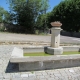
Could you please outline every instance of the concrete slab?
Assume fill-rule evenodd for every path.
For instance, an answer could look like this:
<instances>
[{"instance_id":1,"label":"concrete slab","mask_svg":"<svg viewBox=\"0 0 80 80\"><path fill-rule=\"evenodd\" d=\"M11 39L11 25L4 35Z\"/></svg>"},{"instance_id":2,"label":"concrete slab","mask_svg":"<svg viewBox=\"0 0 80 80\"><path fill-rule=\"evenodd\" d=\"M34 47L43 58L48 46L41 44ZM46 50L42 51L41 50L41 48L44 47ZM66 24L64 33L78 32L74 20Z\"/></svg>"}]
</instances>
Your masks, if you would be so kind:
<instances>
[{"instance_id":1,"label":"concrete slab","mask_svg":"<svg viewBox=\"0 0 80 80\"><path fill-rule=\"evenodd\" d=\"M15 47L14 48L12 52L11 57L23 57L23 49L22 49Z\"/></svg>"}]
</instances>

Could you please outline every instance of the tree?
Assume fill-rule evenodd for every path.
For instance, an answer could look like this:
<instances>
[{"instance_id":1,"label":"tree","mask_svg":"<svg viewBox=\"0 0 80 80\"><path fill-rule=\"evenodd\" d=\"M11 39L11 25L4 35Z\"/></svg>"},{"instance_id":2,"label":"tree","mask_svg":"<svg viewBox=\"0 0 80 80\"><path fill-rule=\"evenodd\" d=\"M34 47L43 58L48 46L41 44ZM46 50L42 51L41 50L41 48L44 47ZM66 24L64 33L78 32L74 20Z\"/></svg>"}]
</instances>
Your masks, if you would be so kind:
<instances>
[{"instance_id":1,"label":"tree","mask_svg":"<svg viewBox=\"0 0 80 80\"><path fill-rule=\"evenodd\" d=\"M47 6L42 8L42 4L41 4L43 0L9 0L11 12L11 14L15 15L12 17L12 21L13 20L18 24L16 25L23 26L23 32L32 33L34 33L34 29L35 23L37 19L37 18L40 14L44 13L44 9L46 11L48 7ZM49 0L44 0L44 2L48 1Z\"/></svg>"},{"instance_id":2,"label":"tree","mask_svg":"<svg viewBox=\"0 0 80 80\"><path fill-rule=\"evenodd\" d=\"M51 22L54 21L61 21L63 25L62 24L62 29L66 30L67 31L75 32L79 32L80 28L80 0L65 0L63 1L59 4L59 5L55 7L51 13L51 15L49 19Z\"/></svg>"},{"instance_id":3,"label":"tree","mask_svg":"<svg viewBox=\"0 0 80 80\"><path fill-rule=\"evenodd\" d=\"M39 14L37 18L36 25L36 29L40 30L44 30L43 31L48 28L47 23L47 14L46 13L49 7L49 3L48 5L49 0L42 0L40 4L41 6ZM43 4L44 4L44 5L43 6Z\"/></svg>"},{"instance_id":4,"label":"tree","mask_svg":"<svg viewBox=\"0 0 80 80\"><path fill-rule=\"evenodd\" d=\"M3 22L9 23L10 21L10 13L7 11L3 9L5 8L0 7L0 22L4 23Z\"/></svg>"},{"instance_id":5,"label":"tree","mask_svg":"<svg viewBox=\"0 0 80 80\"><path fill-rule=\"evenodd\" d=\"M0 8L0 22L3 22L3 18L4 10L1 6Z\"/></svg>"},{"instance_id":6,"label":"tree","mask_svg":"<svg viewBox=\"0 0 80 80\"><path fill-rule=\"evenodd\" d=\"M42 0L40 4L40 13L42 14L46 14L47 9L48 11L49 6L48 2L49 4L49 0ZM43 6L43 4L44 4L44 5Z\"/></svg>"},{"instance_id":7,"label":"tree","mask_svg":"<svg viewBox=\"0 0 80 80\"><path fill-rule=\"evenodd\" d=\"M11 23L11 16L9 12L8 11L4 11L4 17L3 22L6 23Z\"/></svg>"},{"instance_id":8,"label":"tree","mask_svg":"<svg viewBox=\"0 0 80 80\"><path fill-rule=\"evenodd\" d=\"M36 27L37 25L36 29L40 30L44 30L43 31L49 28L50 28L50 24L49 17L51 13L49 12L50 13L43 14L38 16L36 24ZM46 19L46 24L45 22Z\"/></svg>"}]
</instances>

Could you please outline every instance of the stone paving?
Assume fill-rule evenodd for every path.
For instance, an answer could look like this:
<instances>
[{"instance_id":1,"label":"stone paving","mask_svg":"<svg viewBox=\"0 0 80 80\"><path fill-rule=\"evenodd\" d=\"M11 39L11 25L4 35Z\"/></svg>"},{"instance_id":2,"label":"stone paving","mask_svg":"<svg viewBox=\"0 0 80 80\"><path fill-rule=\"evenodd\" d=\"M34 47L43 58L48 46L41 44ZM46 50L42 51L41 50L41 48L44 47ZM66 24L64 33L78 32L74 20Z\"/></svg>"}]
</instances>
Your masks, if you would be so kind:
<instances>
[{"instance_id":1,"label":"stone paving","mask_svg":"<svg viewBox=\"0 0 80 80\"><path fill-rule=\"evenodd\" d=\"M80 67L67 68L57 69L49 70L35 71L31 71L19 72L18 69L18 64L13 64L9 62L10 57L11 55L11 51L12 51L14 46L8 45L10 46L6 45L0 45L0 80L80 80Z\"/></svg>"}]
</instances>

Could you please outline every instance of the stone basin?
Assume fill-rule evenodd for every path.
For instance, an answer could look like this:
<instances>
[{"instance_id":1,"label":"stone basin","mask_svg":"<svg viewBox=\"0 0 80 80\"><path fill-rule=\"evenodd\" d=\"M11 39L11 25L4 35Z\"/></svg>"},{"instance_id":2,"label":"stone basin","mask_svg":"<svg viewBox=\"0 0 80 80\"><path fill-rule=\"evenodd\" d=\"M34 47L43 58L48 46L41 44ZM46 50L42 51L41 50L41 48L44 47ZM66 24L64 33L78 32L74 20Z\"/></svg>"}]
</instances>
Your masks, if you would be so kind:
<instances>
[{"instance_id":1,"label":"stone basin","mask_svg":"<svg viewBox=\"0 0 80 80\"><path fill-rule=\"evenodd\" d=\"M12 54L10 60L11 63L18 63L19 65L19 71L27 71L38 70L42 70L51 69L60 68L73 67L80 66L80 55L79 54L75 55L58 55L44 56L25 56L27 57L23 56L24 51L25 52L28 51L29 52L34 50L35 52L37 48L37 47L31 47L33 48L28 47L30 48L24 48L27 50L23 50L25 49L23 48L24 49L18 48L15 47L12 52ZM79 46L73 46L69 47L71 46L67 47L66 46L62 48L66 51L68 51L72 50L79 51ZM43 47L39 47L38 46L38 51L39 49L40 48L40 51L43 51L45 49Z\"/></svg>"},{"instance_id":2,"label":"stone basin","mask_svg":"<svg viewBox=\"0 0 80 80\"><path fill-rule=\"evenodd\" d=\"M63 25L58 21L54 21L56 22L51 22L51 25L54 27L61 27Z\"/></svg>"}]
</instances>

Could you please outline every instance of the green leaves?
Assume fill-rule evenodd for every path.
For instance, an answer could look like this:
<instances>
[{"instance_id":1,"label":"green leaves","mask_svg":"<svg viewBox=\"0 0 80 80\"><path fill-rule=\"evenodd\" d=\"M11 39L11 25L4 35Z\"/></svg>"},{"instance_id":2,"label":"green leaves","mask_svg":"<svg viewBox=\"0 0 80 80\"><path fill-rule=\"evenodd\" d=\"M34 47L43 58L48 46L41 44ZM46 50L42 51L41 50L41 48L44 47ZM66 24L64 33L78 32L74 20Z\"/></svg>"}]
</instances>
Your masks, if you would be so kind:
<instances>
[{"instance_id":1,"label":"green leaves","mask_svg":"<svg viewBox=\"0 0 80 80\"><path fill-rule=\"evenodd\" d=\"M51 13L50 19L48 19L52 22L53 21L61 21L63 25L62 24L62 29L67 30L65 31L75 32L79 32L80 28L80 0L65 0L63 1L59 4L59 5L55 7Z\"/></svg>"},{"instance_id":2,"label":"green leaves","mask_svg":"<svg viewBox=\"0 0 80 80\"><path fill-rule=\"evenodd\" d=\"M3 18L4 10L1 6L0 8L0 22L3 22Z\"/></svg>"},{"instance_id":3,"label":"green leaves","mask_svg":"<svg viewBox=\"0 0 80 80\"><path fill-rule=\"evenodd\" d=\"M17 25L22 26L24 27L21 27L24 33L26 32L27 33L34 33L34 28L36 27L33 27L37 25L35 25L36 23L37 17L42 14L46 13L46 12L48 8L48 0L9 0L10 7L11 13L12 14L13 14L12 20L17 21L17 23L16 21Z\"/></svg>"},{"instance_id":4,"label":"green leaves","mask_svg":"<svg viewBox=\"0 0 80 80\"><path fill-rule=\"evenodd\" d=\"M10 13L9 15L8 11L4 10L4 8L0 7L0 22L8 22L9 21Z\"/></svg>"}]
</instances>

